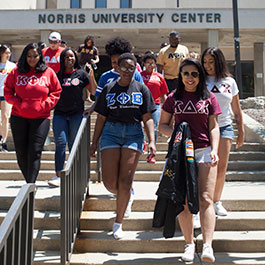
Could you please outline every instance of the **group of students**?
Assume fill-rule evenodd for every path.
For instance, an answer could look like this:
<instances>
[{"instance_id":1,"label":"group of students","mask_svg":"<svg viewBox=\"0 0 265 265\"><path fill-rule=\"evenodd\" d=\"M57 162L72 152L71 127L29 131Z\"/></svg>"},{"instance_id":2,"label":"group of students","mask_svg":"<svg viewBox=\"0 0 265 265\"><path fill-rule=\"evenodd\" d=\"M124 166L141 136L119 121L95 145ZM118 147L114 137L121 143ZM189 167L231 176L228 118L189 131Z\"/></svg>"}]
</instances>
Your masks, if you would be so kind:
<instances>
[{"instance_id":1,"label":"group of students","mask_svg":"<svg viewBox=\"0 0 265 265\"><path fill-rule=\"evenodd\" d=\"M155 162L157 130L170 137L173 131L172 118L175 125L185 120L189 124L195 151L195 158L198 168L198 187L201 227L203 238L202 260L211 262L215 260L212 244L216 215L226 215L227 213L220 201L225 179L226 170L233 137L232 111L238 128L236 148L242 146L244 139L243 123L236 82L229 73L223 53L219 48L209 48L204 51L200 62L193 58L182 58L177 79L177 89L168 94L168 87L162 75L156 72L156 57L151 53L147 53L143 59L144 70L140 74L137 70L137 61L132 52L132 46L129 41L120 37L116 37L109 40L104 48L110 57L113 69L102 74L97 85L92 67L87 70L80 67L76 51L69 47L63 50L60 55L60 67L57 74L45 65L44 55L34 42L25 47L16 67L8 75L5 82L4 95L7 102L13 105L11 119L11 126L19 165L27 182L35 182L40 168L40 158L44 143L49 131L50 110L54 108L53 128L56 145L55 163L56 167L56 182L60 180L59 176L65 162L65 146L67 141L70 150L83 115L91 114L94 110L98 113L89 155L94 156L99 145L102 164L102 178L105 188L116 195L116 216L113 226L113 235L116 240L125 236L122 227L123 218L130 215L134 194L133 179L140 156L143 151L145 143L144 129L148 138L148 162ZM182 257L183 261L194 261L195 247L193 235L193 217L186 204L184 209L178 216L179 223L185 239L185 249ZM97 96L96 102L88 109L84 110L83 88ZM161 111L161 98L163 102Z\"/></svg>"}]
</instances>

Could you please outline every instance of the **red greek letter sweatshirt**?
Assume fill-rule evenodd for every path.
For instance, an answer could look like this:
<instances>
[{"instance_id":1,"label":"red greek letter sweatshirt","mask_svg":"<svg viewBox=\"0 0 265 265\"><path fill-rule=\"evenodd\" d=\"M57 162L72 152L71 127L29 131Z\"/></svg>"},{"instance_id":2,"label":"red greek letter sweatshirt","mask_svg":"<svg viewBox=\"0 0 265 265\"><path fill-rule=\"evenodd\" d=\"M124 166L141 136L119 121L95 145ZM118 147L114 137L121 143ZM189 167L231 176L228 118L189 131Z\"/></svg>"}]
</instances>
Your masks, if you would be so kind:
<instances>
[{"instance_id":1,"label":"red greek letter sweatshirt","mask_svg":"<svg viewBox=\"0 0 265 265\"><path fill-rule=\"evenodd\" d=\"M46 118L50 119L50 111L57 103L59 99L62 89L58 79L55 73L52 69L48 67L45 71L41 73L36 73L33 68L27 73L19 73L16 66L6 78L4 88L4 96L7 102L13 105L12 110L12 115L31 119Z\"/></svg>"}]
</instances>

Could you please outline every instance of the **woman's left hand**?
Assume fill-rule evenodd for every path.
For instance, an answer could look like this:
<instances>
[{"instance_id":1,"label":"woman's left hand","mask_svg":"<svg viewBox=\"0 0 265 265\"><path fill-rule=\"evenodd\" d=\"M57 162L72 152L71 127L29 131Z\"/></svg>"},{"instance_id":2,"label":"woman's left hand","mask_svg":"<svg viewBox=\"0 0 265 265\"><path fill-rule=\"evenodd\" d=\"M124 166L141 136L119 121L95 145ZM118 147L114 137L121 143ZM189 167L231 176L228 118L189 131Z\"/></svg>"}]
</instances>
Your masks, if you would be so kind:
<instances>
[{"instance_id":1,"label":"woman's left hand","mask_svg":"<svg viewBox=\"0 0 265 265\"><path fill-rule=\"evenodd\" d=\"M90 77L94 76L94 72L92 67L91 64L86 63L85 68L84 66L84 70L88 75ZM88 70L89 68L89 72Z\"/></svg>"},{"instance_id":2,"label":"woman's left hand","mask_svg":"<svg viewBox=\"0 0 265 265\"><path fill-rule=\"evenodd\" d=\"M219 158L217 154L218 153L212 150L210 154L211 160L212 160L211 165L212 166L216 166L219 160Z\"/></svg>"},{"instance_id":3,"label":"woman's left hand","mask_svg":"<svg viewBox=\"0 0 265 265\"><path fill-rule=\"evenodd\" d=\"M151 158L154 157L155 157L156 152L156 148L155 144L156 143L150 142L148 146L148 153L149 153Z\"/></svg>"},{"instance_id":4,"label":"woman's left hand","mask_svg":"<svg viewBox=\"0 0 265 265\"><path fill-rule=\"evenodd\" d=\"M236 143L236 149L240 148L244 143L244 135L242 134L238 134L237 140Z\"/></svg>"}]
</instances>

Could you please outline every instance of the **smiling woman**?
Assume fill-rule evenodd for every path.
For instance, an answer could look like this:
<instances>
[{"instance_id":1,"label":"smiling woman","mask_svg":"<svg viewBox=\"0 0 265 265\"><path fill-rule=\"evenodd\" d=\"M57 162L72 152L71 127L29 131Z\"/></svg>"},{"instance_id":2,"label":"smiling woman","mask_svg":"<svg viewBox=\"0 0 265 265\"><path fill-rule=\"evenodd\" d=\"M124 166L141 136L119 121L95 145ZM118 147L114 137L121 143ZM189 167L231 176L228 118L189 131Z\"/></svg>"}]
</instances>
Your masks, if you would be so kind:
<instances>
[{"instance_id":1,"label":"smiling woman","mask_svg":"<svg viewBox=\"0 0 265 265\"><path fill-rule=\"evenodd\" d=\"M170 123L173 116L176 125L183 121L188 122L191 130L192 141L194 142L195 156L198 168L198 188L200 215L203 240L202 260L213 262L215 261L212 245L213 235L215 227L215 214L213 204L214 191L216 182L218 157L217 153L219 140L219 128L217 122L217 116L222 112L215 96L207 90L204 71L202 66L196 59L188 58L183 61L180 66L180 72L178 76L178 87L177 91L170 94L164 103L159 125L160 132L170 137L173 131ZM186 204L184 209L178 216L179 223L185 239L185 249L181 259L186 262L193 261L195 253L195 245L193 239L193 217Z\"/></svg>"},{"instance_id":2,"label":"smiling woman","mask_svg":"<svg viewBox=\"0 0 265 265\"><path fill-rule=\"evenodd\" d=\"M24 49L16 67L11 71L6 80L4 90L4 94L7 102L13 105L10 123L15 146L18 163L20 168L27 183L35 183L39 172L41 155L44 143L49 131L50 125L50 111L56 104L59 99L61 91L61 87L57 77L53 70L45 65L42 53L37 43L29 43Z\"/></svg>"},{"instance_id":3,"label":"smiling woman","mask_svg":"<svg viewBox=\"0 0 265 265\"><path fill-rule=\"evenodd\" d=\"M84 107L83 90L85 89L94 94L97 85L94 78L93 71L91 65L89 73L79 66L77 54L72 48L68 47L60 54L60 70L57 74L59 80L62 87L62 93L59 101L55 107L53 119L53 130L56 147L55 154L55 166L56 176L48 182L49 185L58 187L60 184L60 173L64 166L65 158L65 149L67 143L70 152L83 116Z\"/></svg>"},{"instance_id":4,"label":"smiling woman","mask_svg":"<svg viewBox=\"0 0 265 265\"><path fill-rule=\"evenodd\" d=\"M113 225L113 238L118 239L123 237L122 223L127 206L132 193L131 193L134 174L141 154L143 150L144 140L144 135L141 121L144 122L149 140L149 148L150 156L154 157L156 152L154 136L154 126L151 113L156 109L150 92L146 86L134 80L133 77L136 65L136 59L131 53L125 53L119 56L117 69L120 74L120 79L105 85L96 103L95 110L98 114L92 142L90 149L90 155L94 157L100 140L100 145L102 164L102 177L104 185L109 191L117 195L116 219Z\"/></svg>"}]
</instances>

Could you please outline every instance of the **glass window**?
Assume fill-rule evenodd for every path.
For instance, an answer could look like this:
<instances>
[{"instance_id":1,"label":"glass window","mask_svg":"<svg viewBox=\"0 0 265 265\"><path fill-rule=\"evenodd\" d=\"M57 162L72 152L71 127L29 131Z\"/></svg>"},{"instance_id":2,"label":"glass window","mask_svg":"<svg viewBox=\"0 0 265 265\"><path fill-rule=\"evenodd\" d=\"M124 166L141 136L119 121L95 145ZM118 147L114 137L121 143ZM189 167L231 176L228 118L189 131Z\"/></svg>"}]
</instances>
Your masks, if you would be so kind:
<instances>
[{"instance_id":1,"label":"glass window","mask_svg":"<svg viewBox=\"0 0 265 265\"><path fill-rule=\"evenodd\" d=\"M95 8L106 8L107 6L107 0L96 0L95 4Z\"/></svg>"},{"instance_id":2,"label":"glass window","mask_svg":"<svg viewBox=\"0 0 265 265\"><path fill-rule=\"evenodd\" d=\"M123 8L132 8L132 5L131 0L121 0L120 3L120 7Z\"/></svg>"},{"instance_id":3,"label":"glass window","mask_svg":"<svg viewBox=\"0 0 265 265\"><path fill-rule=\"evenodd\" d=\"M71 8L81 8L81 0L71 0Z\"/></svg>"},{"instance_id":4,"label":"glass window","mask_svg":"<svg viewBox=\"0 0 265 265\"><path fill-rule=\"evenodd\" d=\"M57 7L57 1L53 0L46 0L46 9L56 9Z\"/></svg>"},{"instance_id":5,"label":"glass window","mask_svg":"<svg viewBox=\"0 0 265 265\"><path fill-rule=\"evenodd\" d=\"M252 97L254 96L254 65L253 61L241 61L242 80L242 94L243 98ZM233 62L228 62L230 61L227 62L229 70L233 77L235 77L235 63Z\"/></svg>"}]
</instances>

